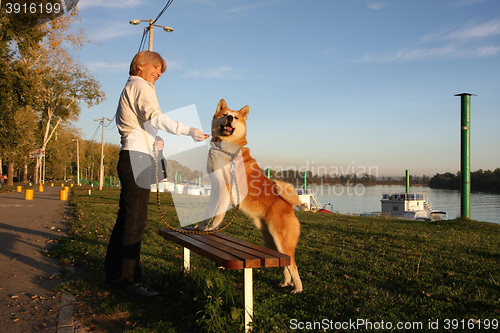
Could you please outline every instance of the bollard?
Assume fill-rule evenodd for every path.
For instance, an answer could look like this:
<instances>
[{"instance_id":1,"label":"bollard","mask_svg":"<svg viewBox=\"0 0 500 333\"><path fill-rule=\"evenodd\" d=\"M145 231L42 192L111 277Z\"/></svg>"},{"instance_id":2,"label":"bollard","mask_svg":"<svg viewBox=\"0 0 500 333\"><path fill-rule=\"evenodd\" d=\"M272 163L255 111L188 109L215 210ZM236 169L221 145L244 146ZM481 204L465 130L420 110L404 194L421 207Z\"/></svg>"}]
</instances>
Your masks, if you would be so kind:
<instances>
[{"instance_id":1,"label":"bollard","mask_svg":"<svg viewBox=\"0 0 500 333\"><path fill-rule=\"evenodd\" d=\"M67 191L63 190L60 190L60 195L59 199L63 201L68 199L68 195Z\"/></svg>"},{"instance_id":2,"label":"bollard","mask_svg":"<svg viewBox=\"0 0 500 333\"><path fill-rule=\"evenodd\" d=\"M41 183L39 186L39 192L43 192L43 186Z\"/></svg>"},{"instance_id":3,"label":"bollard","mask_svg":"<svg viewBox=\"0 0 500 333\"><path fill-rule=\"evenodd\" d=\"M27 189L25 192L25 200L33 200L33 198L34 190L32 189Z\"/></svg>"},{"instance_id":4,"label":"bollard","mask_svg":"<svg viewBox=\"0 0 500 333\"><path fill-rule=\"evenodd\" d=\"M61 187L64 187L64 183L61 183Z\"/></svg>"},{"instance_id":5,"label":"bollard","mask_svg":"<svg viewBox=\"0 0 500 333\"><path fill-rule=\"evenodd\" d=\"M53 187L54 187L54 184L52 182L50 186Z\"/></svg>"},{"instance_id":6,"label":"bollard","mask_svg":"<svg viewBox=\"0 0 500 333\"><path fill-rule=\"evenodd\" d=\"M22 192L22 186L17 186L16 189L17 192Z\"/></svg>"}]
</instances>

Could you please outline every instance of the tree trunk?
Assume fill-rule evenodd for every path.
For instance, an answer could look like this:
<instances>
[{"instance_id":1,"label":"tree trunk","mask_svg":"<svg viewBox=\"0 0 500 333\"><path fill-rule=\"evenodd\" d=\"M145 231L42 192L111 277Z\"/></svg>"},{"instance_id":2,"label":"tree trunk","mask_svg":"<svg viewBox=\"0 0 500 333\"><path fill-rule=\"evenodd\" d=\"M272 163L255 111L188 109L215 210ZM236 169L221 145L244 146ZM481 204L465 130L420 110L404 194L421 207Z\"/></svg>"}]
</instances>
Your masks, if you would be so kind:
<instances>
[{"instance_id":1,"label":"tree trunk","mask_svg":"<svg viewBox=\"0 0 500 333\"><path fill-rule=\"evenodd\" d=\"M37 156L36 160L34 174L34 183L37 184L39 183L39 170L40 164L40 160Z\"/></svg>"},{"instance_id":2,"label":"tree trunk","mask_svg":"<svg viewBox=\"0 0 500 333\"><path fill-rule=\"evenodd\" d=\"M7 186L13 186L14 184L13 180L14 176L14 164L13 162L9 160L8 163L8 167L7 178L8 176L7 182Z\"/></svg>"},{"instance_id":3,"label":"tree trunk","mask_svg":"<svg viewBox=\"0 0 500 333\"><path fill-rule=\"evenodd\" d=\"M29 182L28 177L28 163L26 162L24 166L23 182L23 183L27 183Z\"/></svg>"}]
</instances>

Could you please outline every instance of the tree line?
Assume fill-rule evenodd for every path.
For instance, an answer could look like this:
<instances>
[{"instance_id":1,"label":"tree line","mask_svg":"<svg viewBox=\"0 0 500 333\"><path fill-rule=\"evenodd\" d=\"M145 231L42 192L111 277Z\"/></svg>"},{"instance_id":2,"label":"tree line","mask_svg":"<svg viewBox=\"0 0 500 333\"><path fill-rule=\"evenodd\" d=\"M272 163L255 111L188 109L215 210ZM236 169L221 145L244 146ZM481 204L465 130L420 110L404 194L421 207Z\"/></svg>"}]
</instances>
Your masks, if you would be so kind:
<instances>
[{"instance_id":1,"label":"tree line","mask_svg":"<svg viewBox=\"0 0 500 333\"><path fill-rule=\"evenodd\" d=\"M405 177L397 177L385 176L379 177L365 173L353 173L340 175L324 174L313 173L312 171L301 171L293 169L281 171L269 170L271 177L288 182L295 185L303 184L305 178L307 183L319 185L326 184L359 184L357 183L368 185L405 185ZM410 175L410 185L427 185L431 177L425 175L421 176L414 176ZM267 174L267 169L262 171Z\"/></svg>"},{"instance_id":2,"label":"tree line","mask_svg":"<svg viewBox=\"0 0 500 333\"><path fill-rule=\"evenodd\" d=\"M500 193L500 168L498 168L493 171L487 170L485 171L481 169L473 172L471 172L471 191L478 191L496 193ZM439 189L461 190L461 173L460 171L455 174L448 172L441 174L437 174L429 180L429 187Z\"/></svg>"},{"instance_id":3,"label":"tree line","mask_svg":"<svg viewBox=\"0 0 500 333\"><path fill-rule=\"evenodd\" d=\"M27 180L27 175L31 174L35 182L39 182L44 175L60 176L66 172L68 155L62 154L64 150L77 150L68 142L80 138L71 124L78 119L83 104L91 107L102 102L105 97L98 82L83 65L77 62L73 54L89 41L84 32L70 28L79 20L78 9L74 6L68 14L47 18L45 13L16 14L0 10L0 171L7 164L8 185L11 185L17 172L18 177ZM43 158L44 154L46 165L43 173ZM18 1L21 5L29 1Z\"/></svg>"}]
</instances>

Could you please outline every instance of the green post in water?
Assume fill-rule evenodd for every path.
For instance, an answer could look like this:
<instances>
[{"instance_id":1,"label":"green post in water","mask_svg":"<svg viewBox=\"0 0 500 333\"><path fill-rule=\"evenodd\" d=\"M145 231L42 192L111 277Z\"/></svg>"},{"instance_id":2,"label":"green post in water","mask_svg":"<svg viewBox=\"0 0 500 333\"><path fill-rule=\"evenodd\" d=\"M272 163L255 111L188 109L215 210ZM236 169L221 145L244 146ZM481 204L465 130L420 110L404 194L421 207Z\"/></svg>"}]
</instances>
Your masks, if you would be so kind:
<instances>
[{"instance_id":1,"label":"green post in water","mask_svg":"<svg viewBox=\"0 0 500 333\"><path fill-rule=\"evenodd\" d=\"M410 181L410 177L409 170L406 170L406 194L409 194Z\"/></svg>"}]
</instances>

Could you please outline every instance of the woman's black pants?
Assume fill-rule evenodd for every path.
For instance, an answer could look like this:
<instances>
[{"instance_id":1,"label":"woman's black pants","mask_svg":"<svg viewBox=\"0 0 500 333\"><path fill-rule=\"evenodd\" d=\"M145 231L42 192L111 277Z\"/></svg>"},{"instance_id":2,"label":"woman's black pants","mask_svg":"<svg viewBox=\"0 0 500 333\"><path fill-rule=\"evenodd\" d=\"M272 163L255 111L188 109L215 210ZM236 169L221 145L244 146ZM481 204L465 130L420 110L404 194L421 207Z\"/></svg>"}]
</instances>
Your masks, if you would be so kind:
<instances>
[{"instance_id":1,"label":"woman's black pants","mask_svg":"<svg viewBox=\"0 0 500 333\"><path fill-rule=\"evenodd\" d=\"M109 242L105 259L105 281L109 284L115 284L130 285L141 281L143 277L143 272L140 261L141 241L147 222L148 205L150 194L150 188L143 184L151 184L151 178L153 170L152 166L154 161L150 155L132 151L122 150L120 153L117 169L122 188L121 189L118 215ZM134 177L134 169L138 165L149 165L138 176Z\"/></svg>"}]
</instances>

